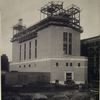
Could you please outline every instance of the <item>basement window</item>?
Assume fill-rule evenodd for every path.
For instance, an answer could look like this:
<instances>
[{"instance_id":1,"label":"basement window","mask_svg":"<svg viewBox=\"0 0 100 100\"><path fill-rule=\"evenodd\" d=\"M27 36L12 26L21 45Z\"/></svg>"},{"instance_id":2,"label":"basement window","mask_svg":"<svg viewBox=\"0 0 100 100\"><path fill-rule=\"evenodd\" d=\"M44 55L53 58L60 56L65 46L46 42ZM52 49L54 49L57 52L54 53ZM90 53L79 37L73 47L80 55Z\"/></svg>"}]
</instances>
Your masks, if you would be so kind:
<instances>
[{"instance_id":1,"label":"basement window","mask_svg":"<svg viewBox=\"0 0 100 100\"><path fill-rule=\"evenodd\" d=\"M59 66L58 62L57 61L56 66Z\"/></svg>"},{"instance_id":2,"label":"basement window","mask_svg":"<svg viewBox=\"0 0 100 100\"><path fill-rule=\"evenodd\" d=\"M78 67L80 67L80 63L78 63Z\"/></svg>"},{"instance_id":3,"label":"basement window","mask_svg":"<svg viewBox=\"0 0 100 100\"><path fill-rule=\"evenodd\" d=\"M24 64L24 69L26 67Z\"/></svg>"},{"instance_id":4,"label":"basement window","mask_svg":"<svg viewBox=\"0 0 100 100\"><path fill-rule=\"evenodd\" d=\"M66 66L68 66L68 63L66 63Z\"/></svg>"},{"instance_id":5,"label":"basement window","mask_svg":"<svg viewBox=\"0 0 100 100\"><path fill-rule=\"evenodd\" d=\"M21 66L18 67L21 68Z\"/></svg>"},{"instance_id":6,"label":"basement window","mask_svg":"<svg viewBox=\"0 0 100 100\"><path fill-rule=\"evenodd\" d=\"M29 66L30 67L31 67L30 63Z\"/></svg>"},{"instance_id":7,"label":"basement window","mask_svg":"<svg viewBox=\"0 0 100 100\"><path fill-rule=\"evenodd\" d=\"M72 66L72 63L70 63L70 66Z\"/></svg>"},{"instance_id":8,"label":"basement window","mask_svg":"<svg viewBox=\"0 0 100 100\"><path fill-rule=\"evenodd\" d=\"M55 83L58 84L59 84L59 80L55 80Z\"/></svg>"}]
</instances>

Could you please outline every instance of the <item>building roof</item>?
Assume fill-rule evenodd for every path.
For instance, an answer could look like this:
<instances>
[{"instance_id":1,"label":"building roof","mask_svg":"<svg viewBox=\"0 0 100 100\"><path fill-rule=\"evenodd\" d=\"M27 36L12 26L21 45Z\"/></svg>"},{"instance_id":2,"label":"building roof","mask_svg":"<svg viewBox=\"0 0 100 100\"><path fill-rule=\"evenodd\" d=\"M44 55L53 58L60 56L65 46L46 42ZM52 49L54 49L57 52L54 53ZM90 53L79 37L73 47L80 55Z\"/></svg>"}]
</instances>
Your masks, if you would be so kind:
<instances>
[{"instance_id":1,"label":"building roof","mask_svg":"<svg viewBox=\"0 0 100 100\"><path fill-rule=\"evenodd\" d=\"M97 36L84 39L81 40L82 43L90 43L98 41L99 43L100 39L100 35Z\"/></svg>"},{"instance_id":2,"label":"building roof","mask_svg":"<svg viewBox=\"0 0 100 100\"><path fill-rule=\"evenodd\" d=\"M12 41L17 41L22 42L28 40L37 36L37 32L40 30L45 28L51 25L62 26L71 28L81 33L83 32L83 30L81 26L80 25L80 11L79 7L78 7L75 5L71 5L68 9L64 9L63 7L63 3L60 3L60 4L57 2L50 2L50 3L43 7L42 7L40 11L42 11L40 12L47 15L47 18L46 18L42 20L36 24L31 26L28 28L24 27L26 28L22 28L21 25L19 28L19 23L17 27L13 27L13 29L17 31L17 33L13 35L13 37L11 41L14 42ZM22 22L22 20L19 20L20 25Z\"/></svg>"},{"instance_id":3,"label":"building roof","mask_svg":"<svg viewBox=\"0 0 100 100\"><path fill-rule=\"evenodd\" d=\"M11 41L13 42L14 41L19 40L19 42L22 42L27 40L31 38L33 38L37 36L37 32L40 30L45 28L51 25L61 26L68 27L69 27L76 30L76 31L81 32L83 31L82 27L78 25L76 26L74 26L70 24L67 23L69 23L69 19L66 17L67 18L60 16L52 16L48 17L42 20L36 24L31 26L30 27L25 29L25 30L20 31L20 32L15 34L12 39ZM21 39L24 38L24 40Z\"/></svg>"}]
</instances>

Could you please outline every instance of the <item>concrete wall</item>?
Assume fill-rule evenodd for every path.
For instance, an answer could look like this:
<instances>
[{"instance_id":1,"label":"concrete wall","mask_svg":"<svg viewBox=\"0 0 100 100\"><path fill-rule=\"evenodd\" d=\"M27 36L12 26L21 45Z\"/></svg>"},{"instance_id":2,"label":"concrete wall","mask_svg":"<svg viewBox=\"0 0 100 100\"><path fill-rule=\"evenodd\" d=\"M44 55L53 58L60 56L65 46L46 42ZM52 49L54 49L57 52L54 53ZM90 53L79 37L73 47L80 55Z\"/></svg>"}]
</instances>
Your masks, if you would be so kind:
<instances>
[{"instance_id":1,"label":"concrete wall","mask_svg":"<svg viewBox=\"0 0 100 100\"><path fill-rule=\"evenodd\" d=\"M18 41L16 41L12 43L12 58L13 62L19 62L19 48L20 50L19 46Z\"/></svg>"},{"instance_id":2,"label":"concrete wall","mask_svg":"<svg viewBox=\"0 0 100 100\"><path fill-rule=\"evenodd\" d=\"M80 33L70 28L66 27L54 26L52 25L48 27L39 31L37 35L37 38L32 39L28 41L22 42L23 43L13 42L13 63L11 63L10 67L10 71L27 72L50 72L51 77L50 80L51 82L55 82L55 80L59 80L63 84L66 79L66 74L67 72L71 72L73 77L72 78L75 82L80 83L85 83L87 74L87 59L83 57L80 57ZM63 32L72 33L72 55L67 54L67 55L64 54L63 47ZM35 40L37 40L37 58L35 58ZM29 59L29 42L31 41L31 59ZM21 61L19 61L19 49L20 45L22 46L21 53ZM24 60L24 45L26 42L26 60ZM72 63L72 66L66 66L66 63ZM59 64L59 66L56 66L57 61ZM79 63L81 64L79 68L78 66L78 62ZM69 49L68 47L67 49Z\"/></svg>"},{"instance_id":3,"label":"concrete wall","mask_svg":"<svg viewBox=\"0 0 100 100\"><path fill-rule=\"evenodd\" d=\"M13 62L18 62L20 59L19 60L20 56L20 44L21 46L21 61L34 60L35 58L35 40L37 40L37 58L40 59L44 58L59 57L64 57L69 55L70 54L65 55L63 49L63 32L73 33L72 34L72 55L77 56L81 55L80 54L80 33L79 33L72 29L67 27L63 27L55 26L51 25L53 26L50 26L44 29L39 31L38 33L38 37L25 42L19 43L17 41L13 42L12 48L14 49L12 49L13 53L12 51L13 58ZM29 59L29 43L31 40L31 59ZM26 60L24 60L24 44L26 44Z\"/></svg>"},{"instance_id":4,"label":"concrete wall","mask_svg":"<svg viewBox=\"0 0 100 100\"><path fill-rule=\"evenodd\" d=\"M10 72L9 74L9 72L5 74L5 84L10 85L23 85L31 83L40 82L50 82L50 73L46 72L44 73L38 72L33 72L35 73L31 72L27 73L29 72Z\"/></svg>"},{"instance_id":5,"label":"concrete wall","mask_svg":"<svg viewBox=\"0 0 100 100\"><path fill-rule=\"evenodd\" d=\"M52 28L49 30L53 30L51 32L51 53L52 57L64 57L69 55L70 54L65 55L63 51L63 32L73 33L72 34L72 55L75 56L79 56L80 54L80 33L79 33L72 29L67 27L53 26L49 27ZM69 49L68 47L67 50Z\"/></svg>"},{"instance_id":6,"label":"concrete wall","mask_svg":"<svg viewBox=\"0 0 100 100\"><path fill-rule=\"evenodd\" d=\"M36 61L31 61L16 63L12 63L10 67L10 71L14 71L23 72L50 72L51 64L50 66L50 61L43 61L39 60L41 61L34 60ZM29 67L29 65L30 65L30 66Z\"/></svg>"},{"instance_id":7,"label":"concrete wall","mask_svg":"<svg viewBox=\"0 0 100 100\"><path fill-rule=\"evenodd\" d=\"M71 74L72 72L72 79L77 83L85 83L85 82L87 79L87 59L83 57L78 57L74 56L76 57L60 58L51 58L39 60L35 60L31 62L27 62L23 63L22 62L18 63L15 64L10 67L10 71L26 72L50 72L50 76L51 76L50 80L51 82L55 82L55 80L59 80L61 84L65 83L63 82L66 81L66 73L70 72ZM58 66L56 66L56 63L58 63ZM68 66L66 66L66 63L68 63ZM72 66L70 66L70 63L72 63ZM78 63L80 63L80 66L78 66ZM29 66L30 63L30 68ZM24 66L25 64L25 68ZM20 66L22 67L19 67Z\"/></svg>"},{"instance_id":8,"label":"concrete wall","mask_svg":"<svg viewBox=\"0 0 100 100\"><path fill-rule=\"evenodd\" d=\"M51 44L52 46L51 41L51 37L52 39L51 35L51 31L52 33L51 27L48 27L38 32L37 43L37 57L38 59L47 58L51 56Z\"/></svg>"},{"instance_id":9,"label":"concrete wall","mask_svg":"<svg viewBox=\"0 0 100 100\"><path fill-rule=\"evenodd\" d=\"M87 63L86 59L76 60L77 59L70 60L72 59L66 60L67 59L63 60L53 60L51 63L51 67L52 65L51 70L51 81L54 82L56 81L54 80L59 80L59 81L62 85L64 82L65 80L66 82L66 73L70 73L68 72L72 73L72 80L76 81L74 82L78 84L81 83L85 83L87 80ZM56 66L56 63L58 63L58 66ZM68 66L66 66L66 63L68 63ZM72 66L70 66L70 63L72 63ZM78 63L80 63L80 66L78 66Z\"/></svg>"},{"instance_id":10,"label":"concrete wall","mask_svg":"<svg viewBox=\"0 0 100 100\"><path fill-rule=\"evenodd\" d=\"M21 62L24 61L33 60L35 59L35 41L36 37L35 39L31 39L31 40L20 43L19 46L21 45ZM29 59L29 44L31 41L31 59ZM24 44L26 44L26 59L24 60ZM19 55L19 54L18 53L18 55Z\"/></svg>"},{"instance_id":11,"label":"concrete wall","mask_svg":"<svg viewBox=\"0 0 100 100\"><path fill-rule=\"evenodd\" d=\"M38 32L37 42L38 46L38 56L39 60L41 58L60 57L65 57L66 55L64 54L63 47L63 32L73 33L72 34L72 55L77 56L81 55L80 54L80 33L79 33L72 29L67 27L53 26L54 25L50 26L49 27ZM68 53L67 56L69 55Z\"/></svg>"}]
</instances>

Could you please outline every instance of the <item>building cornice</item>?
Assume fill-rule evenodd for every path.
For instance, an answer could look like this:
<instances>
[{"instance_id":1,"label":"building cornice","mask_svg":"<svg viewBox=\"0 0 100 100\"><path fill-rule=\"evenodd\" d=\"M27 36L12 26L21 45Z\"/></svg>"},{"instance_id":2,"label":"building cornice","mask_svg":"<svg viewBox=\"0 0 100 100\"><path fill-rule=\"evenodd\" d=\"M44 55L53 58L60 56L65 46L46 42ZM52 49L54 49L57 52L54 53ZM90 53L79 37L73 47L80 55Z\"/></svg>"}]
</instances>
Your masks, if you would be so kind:
<instances>
[{"instance_id":1,"label":"building cornice","mask_svg":"<svg viewBox=\"0 0 100 100\"><path fill-rule=\"evenodd\" d=\"M79 25L73 26L73 23L69 22L69 20L66 16L66 18L59 16L52 16L48 17L42 20L36 24L20 32L15 34L12 39L11 42L17 41L22 42L26 41L33 38L37 36L37 34L36 33L42 29L43 29L51 25L60 26L68 27L73 29L81 33L82 31L83 33L83 30L81 26Z\"/></svg>"},{"instance_id":2,"label":"building cornice","mask_svg":"<svg viewBox=\"0 0 100 100\"><path fill-rule=\"evenodd\" d=\"M100 35L92 37L89 38L83 39L82 38L81 42L89 42L100 41Z\"/></svg>"},{"instance_id":3,"label":"building cornice","mask_svg":"<svg viewBox=\"0 0 100 100\"><path fill-rule=\"evenodd\" d=\"M10 65L11 65L15 64L13 65L18 64L22 64L26 63L39 62L47 61L58 60L62 60L66 61L64 60L77 61L88 61L87 57L73 57L75 58L71 57L67 57L69 58L50 58L38 59L26 61L18 62L11 63Z\"/></svg>"}]
</instances>

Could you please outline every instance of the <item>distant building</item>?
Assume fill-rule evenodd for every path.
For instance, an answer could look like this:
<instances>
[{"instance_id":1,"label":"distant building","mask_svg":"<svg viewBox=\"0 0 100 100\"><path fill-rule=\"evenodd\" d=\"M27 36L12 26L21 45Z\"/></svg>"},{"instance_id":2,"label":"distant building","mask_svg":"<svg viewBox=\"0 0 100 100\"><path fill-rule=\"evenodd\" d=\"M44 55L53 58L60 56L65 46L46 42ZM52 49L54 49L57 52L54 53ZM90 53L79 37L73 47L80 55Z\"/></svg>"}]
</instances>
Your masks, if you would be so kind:
<instances>
[{"instance_id":1,"label":"distant building","mask_svg":"<svg viewBox=\"0 0 100 100\"><path fill-rule=\"evenodd\" d=\"M5 76L6 72L10 71L9 70L9 62L8 58L6 54L2 54L1 57L1 82L2 88L5 84Z\"/></svg>"},{"instance_id":2,"label":"distant building","mask_svg":"<svg viewBox=\"0 0 100 100\"><path fill-rule=\"evenodd\" d=\"M1 71L9 71L9 62L8 58L6 54L2 54L1 57Z\"/></svg>"},{"instance_id":3,"label":"distant building","mask_svg":"<svg viewBox=\"0 0 100 100\"><path fill-rule=\"evenodd\" d=\"M81 42L81 55L83 56L87 56L88 58L88 79L89 83L93 83L99 81L99 74L100 70L99 72L100 62L100 35L98 36L86 39L83 39Z\"/></svg>"},{"instance_id":4,"label":"distant building","mask_svg":"<svg viewBox=\"0 0 100 100\"><path fill-rule=\"evenodd\" d=\"M0 54L2 54L2 47L1 49L2 45L2 41L1 32L1 10L0 13ZM0 58L0 60L1 60L1 59Z\"/></svg>"},{"instance_id":5,"label":"distant building","mask_svg":"<svg viewBox=\"0 0 100 100\"><path fill-rule=\"evenodd\" d=\"M64 84L65 81L70 80L74 80L77 84L81 83L85 83L87 80L87 61L88 61L86 57L80 56L80 33L84 32L83 31L82 27L80 25L80 9L76 6L74 5L70 6L66 11L63 7L63 3L61 2L50 2L50 3L41 8L41 10L40 10L42 13L47 15L47 18L46 18L42 20L38 23L28 28L22 25L22 19L20 19L18 24L13 27L14 31L13 37L11 41L12 41L12 53L13 57L12 58L13 60L10 66L10 71L27 72L41 72L45 73L46 72L50 73L50 82L54 83L57 82Z\"/></svg>"}]
</instances>

